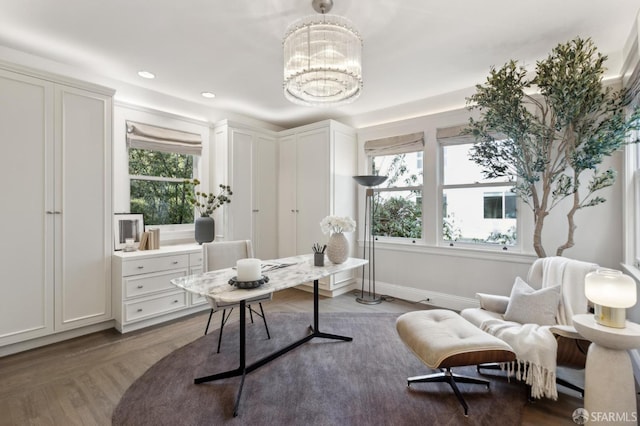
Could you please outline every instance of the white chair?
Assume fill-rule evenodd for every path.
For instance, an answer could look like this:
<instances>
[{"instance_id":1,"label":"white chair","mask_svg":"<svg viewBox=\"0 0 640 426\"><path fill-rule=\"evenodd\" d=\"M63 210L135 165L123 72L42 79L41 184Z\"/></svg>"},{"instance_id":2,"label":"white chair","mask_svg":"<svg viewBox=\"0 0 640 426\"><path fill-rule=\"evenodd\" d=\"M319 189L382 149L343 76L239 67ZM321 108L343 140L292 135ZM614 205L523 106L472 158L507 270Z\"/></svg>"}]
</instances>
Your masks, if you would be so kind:
<instances>
[{"instance_id":1,"label":"white chair","mask_svg":"<svg viewBox=\"0 0 640 426\"><path fill-rule=\"evenodd\" d=\"M203 243L203 259L204 263L203 268L204 272L227 268L235 266L238 259L249 258L253 257L253 252L252 245L250 240L240 240L236 241L220 242ZM205 331L205 336L207 334L213 313L222 309L222 317L218 340L217 352L220 353L220 348L223 329L234 307L241 305L238 303L221 304L208 297L206 298L211 306L211 310ZM251 321L253 324L253 313L261 317L264 323L268 339L270 339L270 335L262 305L262 301L269 301L273 298L270 292L269 294L256 297L246 301L246 306L249 311ZM251 308L251 302L259 304L260 312Z\"/></svg>"},{"instance_id":2,"label":"white chair","mask_svg":"<svg viewBox=\"0 0 640 426\"><path fill-rule=\"evenodd\" d=\"M524 334L518 331L527 332L526 340L507 341L513 348L520 363L523 357L531 359L532 355L542 353L526 345L541 342L534 337L543 335L543 329L547 329L555 340L555 366L568 367L574 369L585 369L586 356L590 342L579 335L573 326L572 315L589 313L588 301L584 292L584 282L586 274L597 269L599 265L561 257L553 256L535 260L529 270L526 282L534 289L541 289L560 285L559 299L554 306L536 305L535 300L529 300L526 306L519 303L520 315L539 317L544 313L553 317L549 322L522 321L507 317L510 309L510 304L514 296L513 289L511 296L502 296L479 293L477 295L480 300L480 308L469 308L462 311L461 316L478 327L486 329L489 325L503 336L512 339ZM584 389L561 378L556 376L556 383L584 394ZM555 398L555 390L545 389L544 396ZM537 377L532 377L531 382L543 382ZM536 391L532 396L538 398ZM521 345L513 346L520 341ZM478 368L486 368L480 364ZM557 373L553 368L553 374Z\"/></svg>"}]
</instances>

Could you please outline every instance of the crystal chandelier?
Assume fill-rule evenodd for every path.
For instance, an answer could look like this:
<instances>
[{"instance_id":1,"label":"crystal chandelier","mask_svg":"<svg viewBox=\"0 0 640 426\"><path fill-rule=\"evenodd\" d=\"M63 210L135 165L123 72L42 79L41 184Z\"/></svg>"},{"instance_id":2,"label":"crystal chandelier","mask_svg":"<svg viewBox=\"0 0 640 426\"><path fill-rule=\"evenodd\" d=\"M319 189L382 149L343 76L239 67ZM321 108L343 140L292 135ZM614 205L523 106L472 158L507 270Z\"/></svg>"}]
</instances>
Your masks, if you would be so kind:
<instances>
[{"instance_id":1,"label":"crystal chandelier","mask_svg":"<svg viewBox=\"0 0 640 426\"><path fill-rule=\"evenodd\" d=\"M289 26L284 37L283 45L284 57L284 96L293 103L310 106L335 106L352 102L359 97L362 87L362 74L361 61L362 39L349 20L335 15L327 15L333 5L333 0L312 0L312 6L320 15L309 16L298 21Z\"/></svg>"}]
</instances>

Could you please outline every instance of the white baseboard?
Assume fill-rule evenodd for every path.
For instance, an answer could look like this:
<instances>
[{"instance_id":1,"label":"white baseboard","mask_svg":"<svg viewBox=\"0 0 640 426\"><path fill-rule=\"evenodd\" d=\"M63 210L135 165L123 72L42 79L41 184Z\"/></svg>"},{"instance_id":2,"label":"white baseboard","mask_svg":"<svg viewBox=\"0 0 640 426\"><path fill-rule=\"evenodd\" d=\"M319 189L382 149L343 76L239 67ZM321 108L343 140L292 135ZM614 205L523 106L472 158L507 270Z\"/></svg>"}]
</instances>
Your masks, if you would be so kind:
<instances>
[{"instance_id":1,"label":"white baseboard","mask_svg":"<svg viewBox=\"0 0 640 426\"><path fill-rule=\"evenodd\" d=\"M0 348L0 357L17 353L70 339L92 333L112 328L114 327L114 319L99 323L49 335L7 345Z\"/></svg>"},{"instance_id":2,"label":"white baseboard","mask_svg":"<svg viewBox=\"0 0 640 426\"><path fill-rule=\"evenodd\" d=\"M380 295L386 295L412 302L418 302L433 306L459 311L463 309L470 308L479 307L479 302L474 298L468 298L442 293L408 287L376 281L376 293Z\"/></svg>"}]
</instances>

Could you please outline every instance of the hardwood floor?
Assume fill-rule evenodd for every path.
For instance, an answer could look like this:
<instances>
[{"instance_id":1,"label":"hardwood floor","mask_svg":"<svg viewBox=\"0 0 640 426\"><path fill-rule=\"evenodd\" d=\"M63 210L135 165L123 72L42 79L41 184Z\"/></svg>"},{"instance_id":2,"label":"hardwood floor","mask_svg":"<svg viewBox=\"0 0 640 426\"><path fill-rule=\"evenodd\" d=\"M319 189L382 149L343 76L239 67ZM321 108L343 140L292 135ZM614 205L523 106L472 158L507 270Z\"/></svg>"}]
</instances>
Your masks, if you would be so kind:
<instances>
[{"instance_id":1,"label":"hardwood floor","mask_svg":"<svg viewBox=\"0 0 640 426\"><path fill-rule=\"evenodd\" d=\"M113 410L127 387L148 368L168 353L200 337L204 330L208 312L195 315L166 324L122 335L113 329L100 332L10 356L0 358L0 425L110 425ZM566 393L561 393L558 401L541 400L526 406L523 425L575 425L570 416L576 408L582 407L582 400ZM321 312L395 312L400 313L426 308L426 305L414 304L400 300L389 300L377 305L365 305L357 303L353 294L346 294L335 298L322 298L320 302ZM295 289L289 289L275 294L272 302L263 305L267 313L272 312L308 312L311 308L311 294ZM216 328L220 313L216 313L213 320ZM496 420L499 420L499 401L497 401ZM235 313L230 321L237 320Z\"/></svg>"}]
</instances>

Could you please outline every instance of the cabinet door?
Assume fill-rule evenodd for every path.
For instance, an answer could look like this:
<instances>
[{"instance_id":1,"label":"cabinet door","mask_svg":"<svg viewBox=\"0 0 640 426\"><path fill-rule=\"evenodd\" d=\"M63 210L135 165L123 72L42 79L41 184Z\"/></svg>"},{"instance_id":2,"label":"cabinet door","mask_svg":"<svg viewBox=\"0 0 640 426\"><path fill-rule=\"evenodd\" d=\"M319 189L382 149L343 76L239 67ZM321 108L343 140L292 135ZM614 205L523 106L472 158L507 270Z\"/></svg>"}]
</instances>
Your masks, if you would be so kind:
<instances>
[{"instance_id":1,"label":"cabinet door","mask_svg":"<svg viewBox=\"0 0 640 426\"><path fill-rule=\"evenodd\" d=\"M53 253L51 245L54 219L53 208L53 180L49 178L53 169L53 85L40 80L0 70L0 141L3 151L0 161L0 195L2 199L0 257L2 261L0 285L0 345L12 343L49 334L53 329Z\"/></svg>"},{"instance_id":2,"label":"cabinet door","mask_svg":"<svg viewBox=\"0 0 640 426\"><path fill-rule=\"evenodd\" d=\"M253 234L254 250L256 257L263 259L272 259L278 257L277 208L278 185L277 170L277 160L278 152L275 138L257 135L254 141L253 160L254 165L253 188Z\"/></svg>"},{"instance_id":3,"label":"cabinet door","mask_svg":"<svg viewBox=\"0 0 640 426\"><path fill-rule=\"evenodd\" d=\"M56 228L55 249L60 255L56 262L55 285L56 331L72 328L111 319L110 269L112 208L111 203L111 121L112 109L110 97L68 87L61 86L56 89L56 112L59 116L56 133L58 142L56 156L58 164L56 188L59 188L56 205L61 214L55 216L60 225Z\"/></svg>"},{"instance_id":4,"label":"cabinet door","mask_svg":"<svg viewBox=\"0 0 640 426\"><path fill-rule=\"evenodd\" d=\"M329 157L330 153L329 146L329 132L327 128L323 128L305 132L298 134L296 144L297 176L296 199L296 248L297 254L311 253L314 242L320 243L327 240L328 236L323 234L320 227L321 220L329 214L330 200L330 175L331 171Z\"/></svg>"},{"instance_id":5,"label":"cabinet door","mask_svg":"<svg viewBox=\"0 0 640 426\"><path fill-rule=\"evenodd\" d=\"M296 142L295 135L280 138L279 144L278 183L278 257L287 257L297 255L296 246L296 173L297 169Z\"/></svg>"},{"instance_id":6,"label":"cabinet door","mask_svg":"<svg viewBox=\"0 0 640 426\"><path fill-rule=\"evenodd\" d=\"M253 240L253 190L252 186L253 176L253 137L251 132L234 129L229 129L229 154L230 158L229 173L229 183L233 192L232 200L227 209L228 217L227 221L229 228L229 238L235 240ZM217 188L211 190L216 193Z\"/></svg>"}]
</instances>

